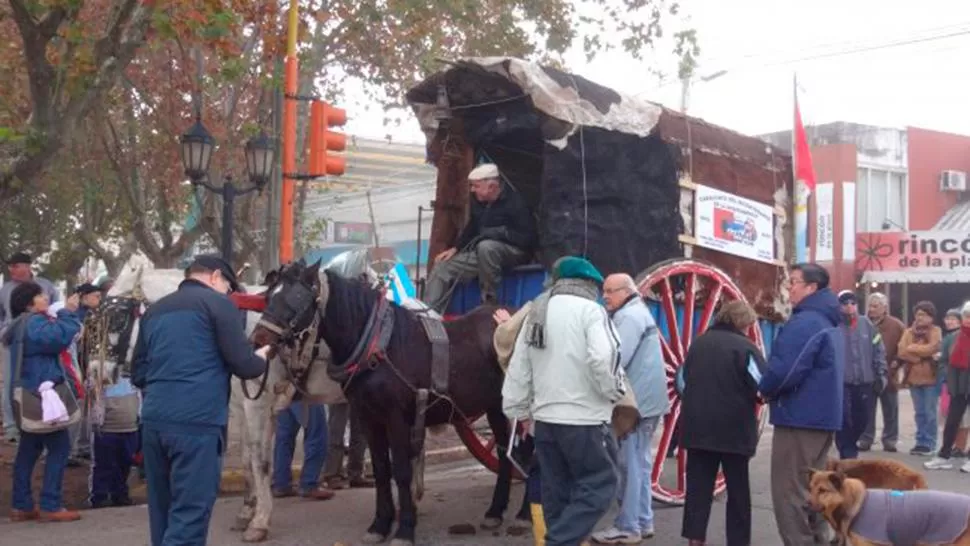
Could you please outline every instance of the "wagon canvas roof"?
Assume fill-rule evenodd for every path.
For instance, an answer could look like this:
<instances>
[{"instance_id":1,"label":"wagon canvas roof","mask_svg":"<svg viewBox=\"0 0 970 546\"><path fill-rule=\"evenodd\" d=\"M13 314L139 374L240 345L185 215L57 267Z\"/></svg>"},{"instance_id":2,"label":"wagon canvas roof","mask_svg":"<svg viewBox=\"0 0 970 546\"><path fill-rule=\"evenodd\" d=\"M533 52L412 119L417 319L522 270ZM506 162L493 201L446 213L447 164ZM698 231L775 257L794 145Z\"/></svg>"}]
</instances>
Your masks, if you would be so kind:
<instances>
[{"instance_id":1,"label":"wagon canvas roof","mask_svg":"<svg viewBox=\"0 0 970 546\"><path fill-rule=\"evenodd\" d=\"M568 123L565 132L552 135L546 141L560 149L566 147L566 139L580 126L596 127L644 137L650 134L658 122L663 108L656 104L623 94L590 81L580 76L512 57L472 57L455 62L455 68L485 76L489 75L506 80L514 85L487 96L489 89L482 89L482 96L469 101L463 100L469 95L461 94L452 97L454 107L468 108L497 101L512 101L527 95L536 109L553 118ZM408 97L425 132L433 133L438 126L433 114L438 81L433 76L410 91Z\"/></svg>"}]
</instances>

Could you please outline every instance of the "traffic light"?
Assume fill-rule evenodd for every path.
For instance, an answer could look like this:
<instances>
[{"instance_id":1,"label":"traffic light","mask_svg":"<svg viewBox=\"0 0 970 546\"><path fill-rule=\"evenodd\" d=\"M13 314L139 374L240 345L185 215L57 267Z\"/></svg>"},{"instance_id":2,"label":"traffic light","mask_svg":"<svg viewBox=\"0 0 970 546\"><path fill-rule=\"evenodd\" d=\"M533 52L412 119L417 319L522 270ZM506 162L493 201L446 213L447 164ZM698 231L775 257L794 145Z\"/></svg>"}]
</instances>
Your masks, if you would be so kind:
<instances>
[{"instance_id":1,"label":"traffic light","mask_svg":"<svg viewBox=\"0 0 970 546\"><path fill-rule=\"evenodd\" d=\"M346 125L347 118L346 111L319 100L311 101L309 147L309 174L314 176L341 175L345 173L346 163L343 157L331 155L328 152L337 152L345 150L346 144L346 134L330 131L331 127Z\"/></svg>"}]
</instances>

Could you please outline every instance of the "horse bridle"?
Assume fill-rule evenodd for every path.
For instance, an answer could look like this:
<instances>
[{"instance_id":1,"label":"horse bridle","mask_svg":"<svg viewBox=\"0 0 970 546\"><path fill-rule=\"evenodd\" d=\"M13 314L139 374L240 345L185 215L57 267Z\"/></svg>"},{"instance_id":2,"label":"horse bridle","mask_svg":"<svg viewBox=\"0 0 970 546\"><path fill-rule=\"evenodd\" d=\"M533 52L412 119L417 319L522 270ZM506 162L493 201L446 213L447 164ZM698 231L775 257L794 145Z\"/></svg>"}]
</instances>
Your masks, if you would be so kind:
<instances>
[{"instance_id":1,"label":"horse bridle","mask_svg":"<svg viewBox=\"0 0 970 546\"><path fill-rule=\"evenodd\" d=\"M276 334L278 338L274 344L277 348L282 345L295 348L300 370L309 370L316 352L316 340L306 341L307 336L316 331L323 314L329 291L329 285L325 279L320 281L316 291L301 280L294 284L293 288L284 296L283 305L292 312L292 319L282 327L264 318L266 313L262 315L256 325ZM246 380L241 382L244 396L250 400L257 400L265 391L268 383L269 369L263 376L256 394L250 395ZM283 362L289 380L301 394L308 395L300 386L298 378L294 376L293 367ZM296 325L306 314L312 312L312 317L306 327L297 329ZM271 290L266 295L270 298Z\"/></svg>"}]
</instances>

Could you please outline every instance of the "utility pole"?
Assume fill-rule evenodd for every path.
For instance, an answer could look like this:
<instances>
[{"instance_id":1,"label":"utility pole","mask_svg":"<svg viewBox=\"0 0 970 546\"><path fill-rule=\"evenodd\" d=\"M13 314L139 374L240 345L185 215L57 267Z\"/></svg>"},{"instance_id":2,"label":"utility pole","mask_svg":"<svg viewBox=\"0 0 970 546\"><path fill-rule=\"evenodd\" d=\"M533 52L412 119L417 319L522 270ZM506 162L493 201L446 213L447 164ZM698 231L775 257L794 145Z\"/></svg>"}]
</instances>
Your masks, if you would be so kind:
<instances>
[{"instance_id":1,"label":"utility pole","mask_svg":"<svg viewBox=\"0 0 970 546\"><path fill-rule=\"evenodd\" d=\"M282 164L283 175L281 193L279 251L279 261L286 263L293 260L294 203L296 163L296 141L298 78L297 44L298 14L298 0L289 0L287 52L285 63L284 87L285 95L284 106Z\"/></svg>"}]
</instances>

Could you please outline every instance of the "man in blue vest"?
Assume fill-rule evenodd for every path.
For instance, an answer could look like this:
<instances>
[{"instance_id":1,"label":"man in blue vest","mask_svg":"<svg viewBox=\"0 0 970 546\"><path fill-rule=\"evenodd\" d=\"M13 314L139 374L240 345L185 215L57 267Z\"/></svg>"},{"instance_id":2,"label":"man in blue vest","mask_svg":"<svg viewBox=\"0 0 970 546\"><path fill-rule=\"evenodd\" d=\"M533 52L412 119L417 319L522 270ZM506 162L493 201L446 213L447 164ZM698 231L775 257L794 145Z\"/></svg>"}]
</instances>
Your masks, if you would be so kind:
<instances>
[{"instance_id":1,"label":"man in blue vest","mask_svg":"<svg viewBox=\"0 0 970 546\"><path fill-rule=\"evenodd\" d=\"M234 273L228 263L215 256L201 255L186 269L186 277L176 292L161 299L150 307L142 318L133 362L132 383L143 391L142 424L142 444L148 489L152 546L199 546L205 544L212 509L218 493L227 424L231 375L251 380L265 373L268 347L253 351L240 322L238 310L226 295L238 287Z\"/></svg>"}]
</instances>

